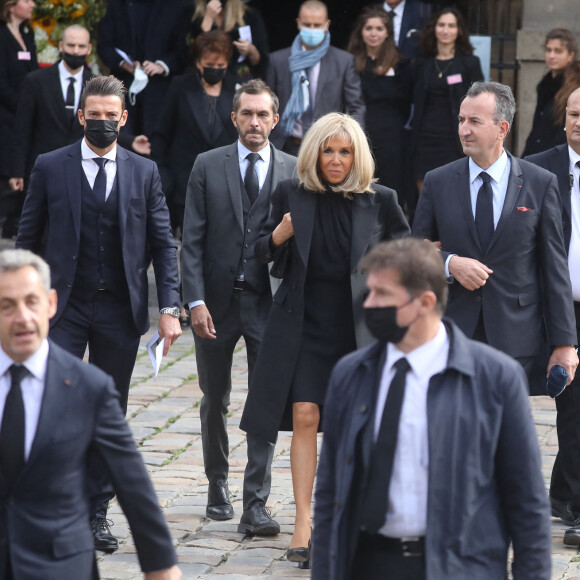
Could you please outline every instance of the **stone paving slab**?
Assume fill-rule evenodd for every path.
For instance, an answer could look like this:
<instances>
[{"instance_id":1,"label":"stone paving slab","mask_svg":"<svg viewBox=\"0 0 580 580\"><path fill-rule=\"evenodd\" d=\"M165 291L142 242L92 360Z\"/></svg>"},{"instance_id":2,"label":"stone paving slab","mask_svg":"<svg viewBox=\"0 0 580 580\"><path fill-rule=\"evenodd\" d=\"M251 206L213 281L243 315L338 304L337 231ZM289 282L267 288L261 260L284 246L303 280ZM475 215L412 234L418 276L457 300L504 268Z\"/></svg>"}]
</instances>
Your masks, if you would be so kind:
<instances>
[{"instance_id":1,"label":"stone paving slab","mask_svg":"<svg viewBox=\"0 0 580 580\"><path fill-rule=\"evenodd\" d=\"M176 546L184 580L254 580L265 578L285 580L309 578L310 573L285 560L285 552L290 543L295 508L292 493L289 452L291 439L290 434L281 434L275 451L272 488L268 506L281 526L281 534L274 538L244 537L236 531L242 509L241 500L243 474L246 458L245 434L238 428L247 391L247 369L243 341L238 346L233 359L231 404L228 422L230 453L230 488L235 514L234 519L228 522L214 522L205 517L207 482L203 469L199 414L199 405L202 395L197 381L193 336L187 328L162 365L157 381L153 380L150 361L144 348L153 331L142 338L129 398L129 423L151 475ZM119 507L114 502L108 515L114 523L113 530L120 540L120 549L113 555L97 555L102 579L131 580L142 578L127 523ZM547 487L557 448L555 403L546 396L529 399L542 452L542 467ZM566 526L558 520L552 519L553 580L580 580L580 559L577 549L564 546L562 539ZM157 318L153 284L151 301L152 328L156 328Z\"/></svg>"}]
</instances>

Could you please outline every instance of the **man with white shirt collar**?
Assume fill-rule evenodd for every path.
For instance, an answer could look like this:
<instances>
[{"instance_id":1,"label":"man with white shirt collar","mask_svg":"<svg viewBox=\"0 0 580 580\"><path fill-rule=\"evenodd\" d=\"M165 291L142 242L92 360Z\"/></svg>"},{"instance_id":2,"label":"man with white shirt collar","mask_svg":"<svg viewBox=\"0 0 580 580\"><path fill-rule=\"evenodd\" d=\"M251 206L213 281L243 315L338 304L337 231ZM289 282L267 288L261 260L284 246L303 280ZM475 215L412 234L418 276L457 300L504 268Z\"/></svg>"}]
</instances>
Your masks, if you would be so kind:
<instances>
[{"instance_id":1,"label":"man with white shirt collar","mask_svg":"<svg viewBox=\"0 0 580 580\"><path fill-rule=\"evenodd\" d=\"M112 379L96 368L83 362L47 339L50 318L57 312L57 294L50 286L50 269L41 258L26 250L7 250L0 253L0 577L4 580L57 578L61 580L90 580L97 577L94 573L93 539L89 525L85 483L88 457L96 451L105 458L133 533L140 561L146 580L179 580L181 576L169 531L165 523L154 491L128 425L122 415Z\"/></svg>"},{"instance_id":2,"label":"man with white shirt collar","mask_svg":"<svg viewBox=\"0 0 580 580\"><path fill-rule=\"evenodd\" d=\"M441 260L434 246L423 240L409 238L380 244L363 259L360 267L368 272L369 294L364 304L366 324L377 342L342 359L333 370L325 402L324 434L318 470L315 503L312 580L421 580L430 579L505 578L510 541L514 547L513 575L516 580L550 578L551 536L548 507L535 428L528 407L526 377L520 365L504 354L484 344L468 339L453 322L442 317L447 301L448 286Z\"/></svg>"},{"instance_id":3,"label":"man with white shirt collar","mask_svg":"<svg viewBox=\"0 0 580 580\"><path fill-rule=\"evenodd\" d=\"M459 120L459 135L466 157L427 173L413 223L412 234L439 243L450 283L447 314L468 337L485 342L514 357L525 367L533 394L545 394L545 377L553 365L561 365L568 373L570 383L579 364L575 348L577 341L571 288L562 227L562 211L556 178L548 171L513 156L502 147L515 113L515 101L509 87L495 82L476 82L470 88L460 107ZM547 340L552 350L547 366L537 371L536 360Z\"/></svg>"},{"instance_id":4,"label":"man with white shirt collar","mask_svg":"<svg viewBox=\"0 0 580 580\"><path fill-rule=\"evenodd\" d=\"M92 78L86 85L81 97L78 119L86 134L81 141L38 157L32 172L20 224L16 245L42 255L51 267L53 285L59 296L57 311L51 322L50 339L82 359L88 344L90 361L113 377L120 396L122 411L126 412L130 381L141 337L149 328L147 269L151 261L154 267L160 313L158 332L165 341L165 354L180 334L178 278L176 247L171 233L168 210L155 163L125 150L117 144L118 131L125 123L128 114L124 107L125 88L114 76ZM115 551L118 541L110 534L106 519L107 505L113 494L104 466L95 461L91 466L91 513L97 549Z\"/></svg>"},{"instance_id":5,"label":"man with white shirt collar","mask_svg":"<svg viewBox=\"0 0 580 580\"><path fill-rule=\"evenodd\" d=\"M258 79L242 84L234 96L232 118L240 136L237 142L199 155L195 161L187 189L181 254L183 298L190 309L195 342L198 377L203 394L200 411L205 472L209 481L206 516L216 520L228 520L234 516L228 489L228 439L226 425L230 399L232 355L238 341L243 335L247 350L249 383L272 300L272 288L266 265L259 263L254 255L254 244L270 213L270 196L279 182L293 177L297 159L277 150L269 141L270 133L278 122L278 99L270 87ZM247 434L248 462L244 478L243 505L244 510L238 530L247 534L276 535L280 528L264 507L269 495L274 445L254 435Z\"/></svg>"},{"instance_id":6,"label":"man with white shirt collar","mask_svg":"<svg viewBox=\"0 0 580 580\"><path fill-rule=\"evenodd\" d=\"M566 129L567 143L525 158L556 175L563 208L563 228L573 295L576 329L580 338L580 155L580 90L575 90L568 99L566 113ZM550 493L553 515L560 518L571 527L564 535L564 543L570 545L580 545L580 434L577 427L580 410L580 377L576 377L556 399L558 442L559 446L551 478Z\"/></svg>"},{"instance_id":7,"label":"man with white shirt collar","mask_svg":"<svg viewBox=\"0 0 580 580\"><path fill-rule=\"evenodd\" d=\"M391 15L393 21L394 37L395 43L403 55L408 58L413 59L419 56L418 49L418 39L423 28L431 15L431 6L427 3L421 2L417 0L385 0L383 3L384 10Z\"/></svg>"}]
</instances>

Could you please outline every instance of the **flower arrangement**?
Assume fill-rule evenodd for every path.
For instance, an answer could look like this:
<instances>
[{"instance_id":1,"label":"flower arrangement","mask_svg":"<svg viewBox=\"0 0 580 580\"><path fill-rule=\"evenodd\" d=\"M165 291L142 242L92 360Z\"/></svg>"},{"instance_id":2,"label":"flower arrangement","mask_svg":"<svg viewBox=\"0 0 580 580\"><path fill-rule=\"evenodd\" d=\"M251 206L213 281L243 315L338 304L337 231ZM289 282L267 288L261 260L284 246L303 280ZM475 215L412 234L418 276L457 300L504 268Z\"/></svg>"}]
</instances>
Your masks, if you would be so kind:
<instances>
[{"instance_id":1,"label":"flower arrangement","mask_svg":"<svg viewBox=\"0 0 580 580\"><path fill-rule=\"evenodd\" d=\"M65 28L72 24L79 24L90 30L93 46L95 42L94 34L98 23L106 11L106 0L36 0L36 6L31 23L35 33L35 38L39 63L47 65L55 63L59 59L58 43ZM88 59L93 69L97 66L97 60L96 53L92 53Z\"/></svg>"}]
</instances>

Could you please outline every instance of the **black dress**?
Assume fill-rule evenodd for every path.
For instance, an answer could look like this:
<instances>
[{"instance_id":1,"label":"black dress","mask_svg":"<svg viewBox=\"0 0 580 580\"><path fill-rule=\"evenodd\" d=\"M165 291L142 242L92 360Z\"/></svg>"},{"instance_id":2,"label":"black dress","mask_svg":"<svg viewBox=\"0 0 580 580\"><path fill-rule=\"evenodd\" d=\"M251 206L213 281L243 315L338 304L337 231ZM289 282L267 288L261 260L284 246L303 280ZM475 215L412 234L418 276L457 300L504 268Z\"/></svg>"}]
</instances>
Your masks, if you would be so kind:
<instances>
[{"instance_id":1,"label":"black dress","mask_svg":"<svg viewBox=\"0 0 580 580\"><path fill-rule=\"evenodd\" d=\"M376 163L375 175L381 184L396 190L401 207L405 198L405 173L407 156L402 145L406 138L404 126L409 117L412 98L412 77L408 60L401 60L396 67L394 75L377 75L373 72L377 62L368 57L365 69L361 76L362 90L366 107L365 126L370 139Z\"/></svg>"},{"instance_id":2,"label":"black dress","mask_svg":"<svg viewBox=\"0 0 580 580\"><path fill-rule=\"evenodd\" d=\"M535 110L532 128L526 142L522 157L541 152L561 144L566 143L566 135L563 122L555 123L553 114L554 110L554 98L563 85L564 75L560 74L553 78L552 72L548 72L542 79L537 87L537 105Z\"/></svg>"},{"instance_id":3,"label":"black dress","mask_svg":"<svg viewBox=\"0 0 580 580\"><path fill-rule=\"evenodd\" d=\"M301 347L292 381L290 396L290 402L309 402L323 404L332 368L341 357L356 349L350 280L351 226L352 201L330 191L324 194L317 194L316 210L304 289L304 317Z\"/></svg>"},{"instance_id":4,"label":"black dress","mask_svg":"<svg viewBox=\"0 0 580 580\"><path fill-rule=\"evenodd\" d=\"M452 63L442 60L437 60L438 70L433 59L432 69L428 78L426 99L423 117L419 126L414 161L414 172L416 180L422 180L427 172L463 157L463 153L457 142L457 119L453 117L449 102L449 86L445 74L440 76L440 71L445 71Z\"/></svg>"}]
</instances>

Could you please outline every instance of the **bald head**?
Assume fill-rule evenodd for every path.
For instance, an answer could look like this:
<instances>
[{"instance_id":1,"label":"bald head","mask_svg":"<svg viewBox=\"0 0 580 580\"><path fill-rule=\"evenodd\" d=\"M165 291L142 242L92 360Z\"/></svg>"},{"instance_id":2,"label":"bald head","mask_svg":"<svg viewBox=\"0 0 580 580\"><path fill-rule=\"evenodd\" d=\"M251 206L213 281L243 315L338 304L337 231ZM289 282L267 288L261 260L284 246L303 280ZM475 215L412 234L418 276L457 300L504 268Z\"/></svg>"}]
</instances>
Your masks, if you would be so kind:
<instances>
[{"instance_id":1,"label":"bald head","mask_svg":"<svg viewBox=\"0 0 580 580\"><path fill-rule=\"evenodd\" d=\"M75 24L64 29L61 40L59 43L59 49L63 56L65 66L69 72L76 73L85 64L86 58L91 52L92 48L89 31L81 25Z\"/></svg>"},{"instance_id":2,"label":"bald head","mask_svg":"<svg viewBox=\"0 0 580 580\"><path fill-rule=\"evenodd\" d=\"M307 0L301 4L298 17L301 18L303 14L303 11L312 12L323 12L324 16L324 20L328 20L328 10L326 5L324 2L317 0Z\"/></svg>"}]
</instances>

